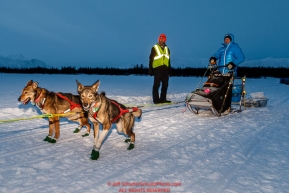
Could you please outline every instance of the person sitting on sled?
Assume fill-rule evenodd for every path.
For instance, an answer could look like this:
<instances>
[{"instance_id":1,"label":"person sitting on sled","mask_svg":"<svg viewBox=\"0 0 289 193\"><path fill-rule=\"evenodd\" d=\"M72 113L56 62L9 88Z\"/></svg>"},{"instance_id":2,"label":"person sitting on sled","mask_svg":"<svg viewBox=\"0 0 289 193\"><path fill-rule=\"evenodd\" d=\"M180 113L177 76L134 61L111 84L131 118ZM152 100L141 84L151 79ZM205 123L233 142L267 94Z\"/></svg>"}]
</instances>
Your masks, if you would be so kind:
<instances>
[{"instance_id":1,"label":"person sitting on sled","mask_svg":"<svg viewBox=\"0 0 289 193\"><path fill-rule=\"evenodd\" d=\"M224 37L224 43L223 43L221 48L219 48L217 52L209 59L210 65L213 65L224 66L217 69L223 74L227 73L231 70L234 69L234 76L237 76L237 66L242 63L245 59L245 57L241 49L238 44L234 42L234 38L233 34L229 33L227 33ZM218 59L218 63L217 65L217 61Z\"/></svg>"}]
</instances>

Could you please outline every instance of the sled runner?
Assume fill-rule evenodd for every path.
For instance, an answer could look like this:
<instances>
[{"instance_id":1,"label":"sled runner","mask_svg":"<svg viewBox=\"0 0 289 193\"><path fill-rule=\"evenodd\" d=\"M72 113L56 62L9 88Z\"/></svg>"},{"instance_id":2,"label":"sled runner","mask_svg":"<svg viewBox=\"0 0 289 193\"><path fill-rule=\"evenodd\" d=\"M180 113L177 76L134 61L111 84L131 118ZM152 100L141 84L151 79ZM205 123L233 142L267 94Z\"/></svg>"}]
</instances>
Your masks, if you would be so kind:
<instances>
[{"instance_id":1,"label":"sled runner","mask_svg":"<svg viewBox=\"0 0 289 193\"><path fill-rule=\"evenodd\" d=\"M194 91L187 95L185 101L187 107L192 113L198 114L201 109L207 110L211 110L213 114L217 116L221 116L222 114L226 114L230 111L231 107L231 103L234 104L239 105L239 111L241 111L241 107L245 104L241 102L245 96L245 92L244 88L245 84L245 77L241 78L235 78L242 81L236 81L236 84L234 84L234 72L232 69L229 73L221 74L218 69L220 67L214 66L216 67L210 67L211 72L207 81L203 84L202 88L198 88ZM204 76L205 76L209 68L208 68Z\"/></svg>"}]
</instances>

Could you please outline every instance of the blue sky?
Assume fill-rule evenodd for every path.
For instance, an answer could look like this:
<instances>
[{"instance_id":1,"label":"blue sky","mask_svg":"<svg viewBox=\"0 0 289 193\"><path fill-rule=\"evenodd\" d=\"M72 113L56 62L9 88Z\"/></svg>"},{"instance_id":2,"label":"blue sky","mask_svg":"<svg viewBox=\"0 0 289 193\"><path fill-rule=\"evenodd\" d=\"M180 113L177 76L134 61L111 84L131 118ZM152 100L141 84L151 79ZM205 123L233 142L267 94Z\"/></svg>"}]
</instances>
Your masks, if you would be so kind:
<instances>
[{"instance_id":1,"label":"blue sky","mask_svg":"<svg viewBox=\"0 0 289 193\"><path fill-rule=\"evenodd\" d=\"M21 54L28 58L39 59L52 66L112 66L125 67L141 63L147 65L151 47L155 44L160 33L167 33L167 43L171 51L172 61L189 60L196 58L208 58L215 53L220 46L226 33L233 33L235 37L235 42L239 44L247 58L261 59L266 57L283 58L289 58L289 27L288 23L289 13L289 0L283 0L274 1L268 0L244 0L240 1L224 0L220 1L210 0L183 0L179 1L173 0L104 0L60 0L0 0L0 55L4 56Z\"/></svg>"}]
</instances>

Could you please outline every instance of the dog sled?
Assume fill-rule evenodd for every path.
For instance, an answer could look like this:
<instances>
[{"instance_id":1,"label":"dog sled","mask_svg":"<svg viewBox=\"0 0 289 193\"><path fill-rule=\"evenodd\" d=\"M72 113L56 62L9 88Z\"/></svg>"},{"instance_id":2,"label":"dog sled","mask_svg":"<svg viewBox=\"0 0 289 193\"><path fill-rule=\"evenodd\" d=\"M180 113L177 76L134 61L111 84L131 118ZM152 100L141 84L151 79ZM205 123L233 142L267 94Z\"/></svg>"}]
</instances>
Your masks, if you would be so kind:
<instances>
[{"instance_id":1,"label":"dog sled","mask_svg":"<svg viewBox=\"0 0 289 193\"><path fill-rule=\"evenodd\" d=\"M230 69L229 73L224 74L220 73L217 66L210 66L207 70L204 75L205 76L208 70L208 69L212 70L211 71L207 80L200 89L198 85L196 90L187 95L185 101L187 108L192 112L199 115L200 110L211 110L214 115L219 116L223 114L228 114L231 109L231 105L239 105L238 111L242 111L242 106L245 106L244 99L246 93L245 90L245 81L246 77L238 78L234 78L234 71Z\"/></svg>"}]
</instances>

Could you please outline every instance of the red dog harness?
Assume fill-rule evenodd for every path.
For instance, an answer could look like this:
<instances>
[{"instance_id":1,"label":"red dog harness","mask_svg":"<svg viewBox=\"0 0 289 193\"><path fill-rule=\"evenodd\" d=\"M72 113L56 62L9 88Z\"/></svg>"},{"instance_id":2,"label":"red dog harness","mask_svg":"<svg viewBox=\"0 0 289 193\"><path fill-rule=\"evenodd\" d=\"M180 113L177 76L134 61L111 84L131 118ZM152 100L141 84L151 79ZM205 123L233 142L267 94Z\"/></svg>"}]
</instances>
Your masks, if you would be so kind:
<instances>
[{"instance_id":1,"label":"red dog harness","mask_svg":"<svg viewBox=\"0 0 289 193\"><path fill-rule=\"evenodd\" d=\"M120 111L119 115L118 115L114 118L111 120L111 124L112 123L118 120L123 114L131 112L135 112L139 109L137 107L133 107L129 109L122 109L119 104L112 100L111 101L112 103L118 107ZM97 119L97 112L99 111L96 111L93 115L94 119Z\"/></svg>"},{"instance_id":2,"label":"red dog harness","mask_svg":"<svg viewBox=\"0 0 289 193\"><path fill-rule=\"evenodd\" d=\"M69 102L70 106L71 107L62 113L66 113L72 110L77 107L81 108L81 105L79 104L77 104L68 99L67 97L60 94L61 93L56 93L58 97L59 97Z\"/></svg>"}]
</instances>

